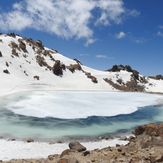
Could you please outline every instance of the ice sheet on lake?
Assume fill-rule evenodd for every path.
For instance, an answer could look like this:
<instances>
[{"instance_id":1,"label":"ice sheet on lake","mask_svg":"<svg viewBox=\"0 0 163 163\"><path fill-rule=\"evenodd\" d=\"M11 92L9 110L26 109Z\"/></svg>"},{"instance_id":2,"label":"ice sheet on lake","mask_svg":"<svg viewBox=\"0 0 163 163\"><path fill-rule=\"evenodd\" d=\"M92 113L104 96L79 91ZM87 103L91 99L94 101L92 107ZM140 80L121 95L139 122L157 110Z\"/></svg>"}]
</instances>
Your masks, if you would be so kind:
<instances>
[{"instance_id":1,"label":"ice sheet on lake","mask_svg":"<svg viewBox=\"0 0 163 163\"><path fill-rule=\"evenodd\" d=\"M163 99L163 96L159 95L148 94L142 93L106 92L97 92L67 91L59 91L57 92L34 92L25 96L10 101L6 108L12 111L17 114L36 117L52 117L65 119L84 118L92 116L113 116L121 114L129 114L136 111L140 107L152 105L157 105L156 99Z\"/></svg>"}]
</instances>

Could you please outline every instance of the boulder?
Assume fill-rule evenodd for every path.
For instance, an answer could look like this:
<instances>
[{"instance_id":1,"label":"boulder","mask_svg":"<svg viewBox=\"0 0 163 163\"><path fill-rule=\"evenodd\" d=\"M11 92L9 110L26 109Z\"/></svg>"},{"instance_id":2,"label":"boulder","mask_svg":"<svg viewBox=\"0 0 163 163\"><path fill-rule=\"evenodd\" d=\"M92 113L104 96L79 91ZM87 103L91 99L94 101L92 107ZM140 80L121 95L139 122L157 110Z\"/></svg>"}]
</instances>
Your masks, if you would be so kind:
<instances>
[{"instance_id":1,"label":"boulder","mask_svg":"<svg viewBox=\"0 0 163 163\"><path fill-rule=\"evenodd\" d=\"M76 150L72 149L67 149L65 150L61 153L60 157L64 157L66 155L71 155L73 153L78 152Z\"/></svg>"},{"instance_id":2,"label":"boulder","mask_svg":"<svg viewBox=\"0 0 163 163\"><path fill-rule=\"evenodd\" d=\"M159 131L159 126L155 123L151 123L146 125L136 127L134 131L133 132L134 135L137 136L142 134L152 136L158 136L157 132Z\"/></svg>"},{"instance_id":3,"label":"boulder","mask_svg":"<svg viewBox=\"0 0 163 163\"><path fill-rule=\"evenodd\" d=\"M83 153L83 157L84 156L90 155L90 151L84 151Z\"/></svg>"},{"instance_id":4,"label":"boulder","mask_svg":"<svg viewBox=\"0 0 163 163\"><path fill-rule=\"evenodd\" d=\"M56 163L79 163L79 161L75 158L71 158L67 159L61 159Z\"/></svg>"},{"instance_id":5,"label":"boulder","mask_svg":"<svg viewBox=\"0 0 163 163\"><path fill-rule=\"evenodd\" d=\"M26 140L28 143L34 142L34 139L30 138Z\"/></svg>"},{"instance_id":6,"label":"boulder","mask_svg":"<svg viewBox=\"0 0 163 163\"><path fill-rule=\"evenodd\" d=\"M52 161L54 159L53 155L50 155L49 154L48 159Z\"/></svg>"},{"instance_id":7,"label":"boulder","mask_svg":"<svg viewBox=\"0 0 163 163\"><path fill-rule=\"evenodd\" d=\"M136 139L133 141L135 141L137 146L139 149L142 148L148 148L154 146L158 146L156 147L163 146L163 124L159 125L158 125L155 123L151 123L149 124L137 127L133 132L134 135L135 133Z\"/></svg>"},{"instance_id":8,"label":"boulder","mask_svg":"<svg viewBox=\"0 0 163 163\"><path fill-rule=\"evenodd\" d=\"M14 138L10 138L12 139L8 139L8 141L16 141L16 139Z\"/></svg>"},{"instance_id":9,"label":"boulder","mask_svg":"<svg viewBox=\"0 0 163 163\"><path fill-rule=\"evenodd\" d=\"M79 152L87 150L86 149L86 147L85 147L78 142L70 142L69 144L69 148L72 149L73 149Z\"/></svg>"},{"instance_id":10,"label":"boulder","mask_svg":"<svg viewBox=\"0 0 163 163\"><path fill-rule=\"evenodd\" d=\"M156 158L156 156L150 156L150 159L151 163L154 163L163 162L163 154L158 154Z\"/></svg>"}]
</instances>

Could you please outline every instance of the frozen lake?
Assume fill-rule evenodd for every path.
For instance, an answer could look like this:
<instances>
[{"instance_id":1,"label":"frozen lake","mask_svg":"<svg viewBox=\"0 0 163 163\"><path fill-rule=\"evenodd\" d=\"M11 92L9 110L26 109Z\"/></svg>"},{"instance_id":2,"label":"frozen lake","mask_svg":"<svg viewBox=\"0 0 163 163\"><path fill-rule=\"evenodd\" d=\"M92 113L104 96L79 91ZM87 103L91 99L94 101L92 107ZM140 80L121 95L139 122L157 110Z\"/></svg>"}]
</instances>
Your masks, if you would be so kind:
<instances>
[{"instance_id":1,"label":"frozen lake","mask_svg":"<svg viewBox=\"0 0 163 163\"><path fill-rule=\"evenodd\" d=\"M57 139L75 137L96 137L102 135L107 135L125 132L132 130L136 126L152 122L163 122L163 106L158 104L158 100L163 100L163 96L153 94L118 92L101 92L91 91L87 92L83 91L58 91L54 92L28 92L18 93L1 98L0 115L0 136L10 137L14 137L22 139L31 137L41 139Z\"/></svg>"}]
</instances>

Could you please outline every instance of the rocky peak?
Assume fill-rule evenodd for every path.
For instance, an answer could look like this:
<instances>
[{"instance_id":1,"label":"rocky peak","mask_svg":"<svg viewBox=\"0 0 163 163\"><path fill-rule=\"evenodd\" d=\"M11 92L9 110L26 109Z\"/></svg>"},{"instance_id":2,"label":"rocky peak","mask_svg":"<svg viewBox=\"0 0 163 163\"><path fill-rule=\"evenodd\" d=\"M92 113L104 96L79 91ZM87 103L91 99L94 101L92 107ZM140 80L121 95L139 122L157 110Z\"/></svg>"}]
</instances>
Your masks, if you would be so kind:
<instances>
[{"instance_id":1,"label":"rocky peak","mask_svg":"<svg viewBox=\"0 0 163 163\"><path fill-rule=\"evenodd\" d=\"M133 75L131 75L134 80L139 80L139 72L135 70L132 69L130 65L122 66L124 65L114 65L112 68L107 70L107 71L112 72L120 72L121 70L129 72L133 73L131 74Z\"/></svg>"},{"instance_id":2,"label":"rocky peak","mask_svg":"<svg viewBox=\"0 0 163 163\"><path fill-rule=\"evenodd\" d=\"M154 76L149 76L149 78L157 80L163 80L163 75L158 75Z\"/></svg>"},{"instance_id":3,"label":"rocky peak","mask_svg":"<svg viewBox=\"0 0 163 163\"><path fill-rule=\"evenodd\" d=\"M120 65L113 65L113 67L112 68L107 70L107 71L114 72L120 72L122 70L129 72L131 72L136 71L137 73L137 71L132 69L130 65L124 65L126 66ZM138 72L138 73L139 73L140 72Z\"/></svg>"}]
</instances>

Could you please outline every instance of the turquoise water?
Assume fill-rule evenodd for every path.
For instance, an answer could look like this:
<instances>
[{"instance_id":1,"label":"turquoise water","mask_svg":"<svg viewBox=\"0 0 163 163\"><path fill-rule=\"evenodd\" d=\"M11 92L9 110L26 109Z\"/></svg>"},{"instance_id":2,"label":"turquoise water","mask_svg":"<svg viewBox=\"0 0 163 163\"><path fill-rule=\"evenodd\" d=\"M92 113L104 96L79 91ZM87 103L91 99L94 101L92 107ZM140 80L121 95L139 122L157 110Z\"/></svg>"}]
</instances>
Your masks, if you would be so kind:
<instances>
[{"instance_id":1,"label":"turquoise water","mask_svg":"<svg viewBox=\"0 0 163 163\"><path fill-rule=\"evenodd\" d=\"M123 107L129 110L127 114L120 114L108 116L102 116L92 115L95 113L89 110L88 116L83 118L83 114L81 112L81 118L62 118L46 116L44 117L28 115L28 111L25 107L25 115L19 114L15 110L23 109L20 104L19 108L15 107L15 103L18 104L23 100L27 100L26 103L31 100L31 94L19 95L13 96L4 100L4 105L0 109L0 136L8 137L9 138L13 137L21 139L32 137L38 139L60 139L62 138L69 139L73 137L80 138L96 137L104 135L119 135L123 133L127 133L133 130L137 126L153 122L159 123L163 122L163 105L154 105L139 107L134 111L130 112L130 105L125 106L127 99L119 107L119 109ZM100 93L98 96L102 97L107 95L108 97L112 96L112 98L108 105L106 102L107 107L104 111L110 112L114 109L114 105L110 106L109 104L113 101L113 94L116 98L117 94ZM66 108L67 102L65 106L63 102L62 104L65 108L61 111L65 117L66 115L64 112ZM38 107L42 107L37 98L35 105ZM80 103L81 107L87 107L87 103ZM93 101L95 100L92 93L89 100L93 99ZM71 107L76 107L76 101L74 106L71 100ZM41 94L41 97L47 97L47 94ZM46 101L50 108L52 107L51 103ZM135 98L139 98L136 96L140 96L140 94L134 94ZM50 99L55 105L55 100ZM123 99L120 95L117 99ZM156 98L162 98L162 96L156 96ZM95 96L97 103L99 103L97 100L97 95ZM150 99L155 96L150 95ZM48 110L49 114L48 106L44 110ZM28 106L25 103L23 107ZM144 100L148 100L146 96ZM56 111L50 109L51 112ZM59 94L56 96L59 98ZM86 94L82 94L83 97ZM79 113L76 114L79 116ZM48 96L51 97L52 95ZM79 98L79 96L76 97ZM102 100L102 98L99 99Z\"/></svg>"}]
</instances>

